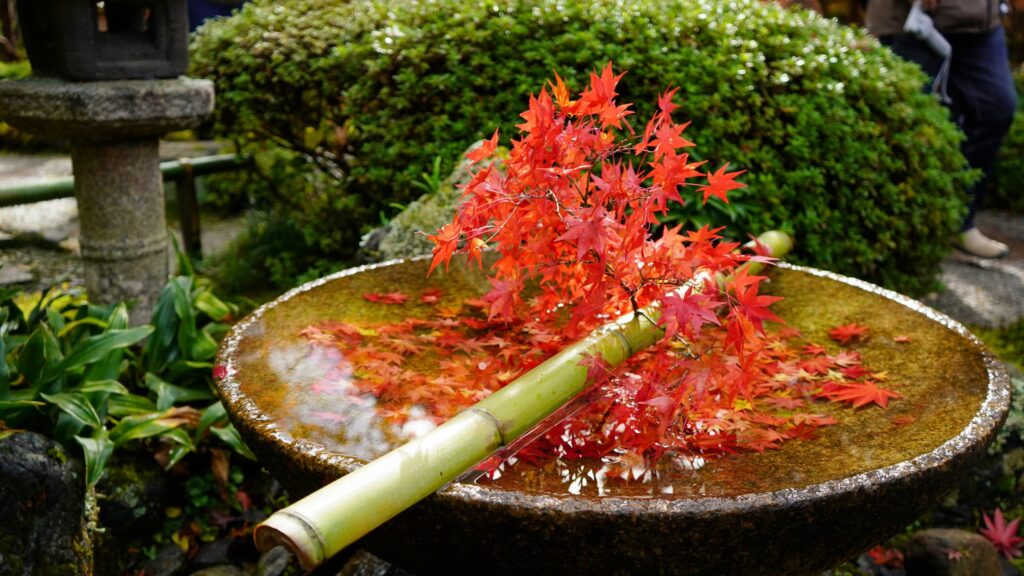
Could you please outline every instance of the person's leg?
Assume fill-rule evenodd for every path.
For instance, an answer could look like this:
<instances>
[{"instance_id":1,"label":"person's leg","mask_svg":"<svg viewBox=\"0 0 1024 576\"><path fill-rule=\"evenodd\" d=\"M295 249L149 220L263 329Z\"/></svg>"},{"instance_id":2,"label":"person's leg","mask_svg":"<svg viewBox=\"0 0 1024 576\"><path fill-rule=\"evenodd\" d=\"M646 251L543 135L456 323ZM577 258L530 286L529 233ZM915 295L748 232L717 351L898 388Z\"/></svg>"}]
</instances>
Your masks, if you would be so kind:
<instances>
[{"instance_id":1,"label":"person's leg","mask_svg":"<svg viewBox=\"0 0 1024 576\"><path fill-rule=\"evenodd\" d=\"M1003 28L985 34L949 35L953 50L949 88L953 103L954 117L962 127L966 136L962 150L972 168L980 169L985 176L971 191L970 211L964 223L964 231L974 227L974 212L986 189L1000 146L1012 123L1017 104L1017 97L1008 60L1008 53Z\"/></svg>"},{"instance_id":2,"label":"person's leg","mask_svg":"<svg viewBox=\"0 0 1024 576\"><path fill-rule=\"evenodd\" d=\"M947 35L953 47L948 90L952 99L951 112L967 136L962 149L971 167L981 169L985 177L970 190L971 199L958 241L959 246L973 254L985 257L1000 257L1008 254L1008 247L984 236L974 225L974 213L979 199L983 196L998 149L1011 123L1016 105L1016 97L1009 65L1004 33L1002 28L987 34L977 35ZM922 42L909 35L899 35L879 38L881 42L903 58L918 64L933 81L944 60ZM932 87L930 82L922 88L930 93Z\"/></svg>"}]
</instances>

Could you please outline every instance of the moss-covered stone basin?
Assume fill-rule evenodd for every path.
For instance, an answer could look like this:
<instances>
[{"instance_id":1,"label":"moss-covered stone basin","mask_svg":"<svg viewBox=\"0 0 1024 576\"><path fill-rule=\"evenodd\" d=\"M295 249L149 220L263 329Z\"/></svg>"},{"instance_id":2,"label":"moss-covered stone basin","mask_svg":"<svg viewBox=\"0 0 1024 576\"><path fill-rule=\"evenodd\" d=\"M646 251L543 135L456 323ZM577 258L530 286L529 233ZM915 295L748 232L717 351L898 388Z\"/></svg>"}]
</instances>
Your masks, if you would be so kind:
<instances>
[{"instance_id":1,"label":"moss-covered stone basin","mask_svg":"<svg viewBox=\"0 0 1024 576\"><path fill-rule=\"evenodd\" d=\"M956 483L959 474L982 452L1005 417L1009 402L1008 377L993 356L959 324L915 301L862 282L816 270L782 266L772 271L767 291L785 297L773 309L810 339L824 341L827 328L853 322L871 326L871 338L856 347L867 365L886 372L904 397L887 408L838 409L832 412L841 423L821 430L815 440L787 442L778 450L738 454L711 461L696 471L665 464L650 482L620 483L601 492L568 493L564 476L546 469L517 468L495 483L453 483L359 541L368 551L418 574L804 574L824 569L902 529ZM268 470L297 495L308 493L394 447L396 435L362 407L343 405L315 385L334 364L299 334L306 326L326 320L358 324L383 321L388 313L423 314L415 303L397 308L365 305L362 294L400 291L412 295L441 286L447 299L479 295L487 285L481 273L460 267L426 278L427 261L415 260L349 270L302 286L265 305L236 325L223 345L219 361L227 370L218 387L232 420Z\"/></svg>"}]
</instances>

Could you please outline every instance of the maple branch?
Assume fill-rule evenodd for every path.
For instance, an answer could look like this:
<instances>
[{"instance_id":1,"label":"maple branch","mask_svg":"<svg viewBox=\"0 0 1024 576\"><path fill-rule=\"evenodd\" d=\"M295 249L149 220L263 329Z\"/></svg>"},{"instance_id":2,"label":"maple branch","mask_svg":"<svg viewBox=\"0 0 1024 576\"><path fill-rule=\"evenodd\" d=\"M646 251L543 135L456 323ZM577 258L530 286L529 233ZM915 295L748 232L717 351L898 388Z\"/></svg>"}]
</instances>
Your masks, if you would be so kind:
<instances>
[{"instance_id":1,"label":"maple branch","mask_svg":"<svg viewBox=\"0 0 1024 576\"><path fill-rule=\"evenodd\" d=\"M567 347L507 385L433 430L350 473L274 514L255 529L255 539L259 549L265 551L277 545L285 545L306 569L312 569L380 525L460 476L477 464L525 434L534 433L533 428L590 386L585 359L598 356L611 368L620 365L637 352L661 340L660 305L656 303L596 329L583 339ZM783 255L793 243L787 235L767 233L759 238L777 256ZM759 267L761 262L749 262L746 266Z\"/></svg>"}]
</instances>

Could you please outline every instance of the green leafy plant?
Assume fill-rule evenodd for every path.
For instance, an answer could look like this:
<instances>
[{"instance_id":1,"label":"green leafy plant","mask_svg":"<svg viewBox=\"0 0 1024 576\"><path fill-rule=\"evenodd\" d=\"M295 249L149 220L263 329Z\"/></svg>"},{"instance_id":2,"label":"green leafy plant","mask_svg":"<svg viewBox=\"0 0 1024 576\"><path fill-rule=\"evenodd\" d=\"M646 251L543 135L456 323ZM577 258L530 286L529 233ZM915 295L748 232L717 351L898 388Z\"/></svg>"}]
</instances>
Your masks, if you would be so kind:
<instances>
[{"instance_id":1,"label":"green leafy plant","mask_svg":"<svg viewBox=\"0 0 1024 576\"><path fill-rule=\"evenodd\" d=\"M746 171L747 189L732 208L708 212L713 224L727 224L736 238L779 227L799 238L795 261L855 275L907 292L927 291L963 214L963 193L972 178L958 149L960 137L947 112L922 90L924 76L861 31L801 10L788 10L752 0L736 2L641 1L622 4L604 0L574 2L505 0L487 3L299 0L285 4L254 0L231 18L210 22L194 37L192 74L215 80L218 93L217 130L239 140L245 150L275 159L258 163L273 186L257 205L290 221L306 238L293 262L310 257L345 259L355 250L360 237L392 203L406 204L420 192L416 184L437 157L452 166L470 143L487 137L499 126L502 134L513 134L521 100L557 68L569 85L583 85L586 73L610 60L630 71L624 99L651 104L666 85L679 86L680 113L702 128L698 144L703 159L729 158L733 169ZM680 210L677 220L690 220L695 214ZM653 110L646 104L635 111L645 117Z\"/></svg>"},{"instance_id":2,"label":"green leafy plant","mask_svg":"<svg viewBox=\"0 0 1024 576\"><path fill-rule=\"evenodd\" d=\"M215 400L209 382L218 339L237 310L216 297L205 284L186 276L173 279L163 290L157 304L152 325L129 327L126 305L102 307L89 304L79 293L58 291L28 298L11 289L0 292L0 428L9 430L26 429L47 434L73 453L78 446L86 465L86 484L92 488L101 478L112 451L134 441L155 438L170 445L168 468L192 451L205 434L212 433L238 452L251 457L236 431L227 422L223 406Z\"/></svg>"}]
</instances>

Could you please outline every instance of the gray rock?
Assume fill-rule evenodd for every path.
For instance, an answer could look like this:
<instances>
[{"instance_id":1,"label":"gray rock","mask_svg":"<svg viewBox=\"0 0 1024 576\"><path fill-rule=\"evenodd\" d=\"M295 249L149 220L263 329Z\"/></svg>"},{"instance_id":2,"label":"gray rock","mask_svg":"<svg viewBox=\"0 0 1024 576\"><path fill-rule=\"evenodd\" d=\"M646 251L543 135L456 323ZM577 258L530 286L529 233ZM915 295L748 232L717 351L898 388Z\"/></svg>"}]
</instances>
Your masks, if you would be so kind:
<instances>
[{"instance_id":1,"label":"gray rock","mask_svg":"<svg viewBox=\"0 0 1024 576\"><path fill-rule=\"evenodd\" d=\"M96 490L104 496L100 510L100 523L112 536L123 539L130 539L140 534L149 534L159 529L165 518L164 512L167 488L167 476L153 460L129 457L114 458L107 468L106 474Z\"/></svg>"},{"instance_id":2,"label":"gray rock","mask_svg":"<svg viewBox=\"0 0 1024 576\"><path fill-rule=\"evenodd\" d=\"M144 573L148 576L177 576L185 573L187 564L187 557L185 552L177 545L173 543L167 543L160 547L157 551L155 558L146 562L143 567Z\"/></svg>"},{"instance_id":3,"label":"gray rock","mask_svg":"<svg viewBox=\"0 0 1024 576\"><path fill-rule=\"evenodd\" d=\"M338 574L338 576L412 576L410 573L381 559L374 555L362 550L357 550L345 564Z\"/></svg>"},{"instance_id":4,"label":"gray rock","mask_svg":"<svg viewBox=\"0 0 1024 576\"><path fill-rule=\"evenodd\" d=\"M263 554L258 561L256 573L257 576L280 576L288 566L291 560L291 555L284 546L276 546Z\"/></svg>"},{"instance_id":5,"label":"gray rock","mask_svg":"<svg viewBox=\"0 0 1024 576\"><path fill-rule=\"evenodd\" d=\"M129 547L142 547L150 544L151 535L159 531L165 520L165 502L168 478L151 458L130 453L117 453L108 464L105 475L96 488L100 496L99 523L103 530L94 541L96 574L123 574L132 571L132 558L124 552Z\"/></svg>"},{"instance_id":6,"label":"gray rock","mask_svg":"<svg viewBox=\"0 0 1024 576\"><path fill-rule=\"evenodd\" d=\"M451 220L461 202L462 191L459 187L467 184L472 177L469 161L465 159L463 154L461 162L451 174L444 180L436 191L427 193L409 204L407 208L397 215L386 225L372 231L364 237L360 244L360 258L365 261L376 262L393 259L413 257L429 253L433 246L423 233L434 234L437 229ZM467 149L466 154L480 146L483 141L478 141Z\"/></svg>"},{"instance_id":7,"label":"gray rock","mask_svg":"<svg viewBox=\"0 0 1024 576\"><path fill-rule=\"evenodd\" d=\"M992 544L979 534L955 529L931 529L917 532L907 544L904 561L908 576L986 576L1002 574L998 553Z\"/></svg>"},{"instance_id":8,"label":"gray rock","mask_svg":"<svg viewBox=\"0 0 1024 576\"><path fill-rule=\"evenodd\" d=\"M226 563L228 560L229 551L235 538L223 538L216 541L203 544L199 549L191 564L192 568L207 568L217 566Z\"/></svg>"},{"instance_id":9,"label":"gray rock","mask_svg":"<svg viewBox=\"0 0 1024 576\"><path fill-rule=\"evenodd\" d=\"M41 291L59 285L64 282L69 282L72 287L80 287L83 283L82 263L77 257L62 250L57 250L41 247L35 244L26 244L20 241L24 237L20 237L16 241L0 246L0 264L3 268L20 266L26 270L30 270L35 280L25 285L19 284L27 292Z\"/></svg>"},{"instance_id":10,"label":"gray rock","mask_svg":"<svg viewBox=\"0 0 1024 576\"><path fill-rule=\"evenodd\" d=\"M91 546L84 528L84 483L82 465L69 457L59 445L42 435L32 432L18 432L0 440L0 515L4 526L0 533L0 576L26 576L37 574L74 576L91 572Z\"/></svg>"}]
</instances>

